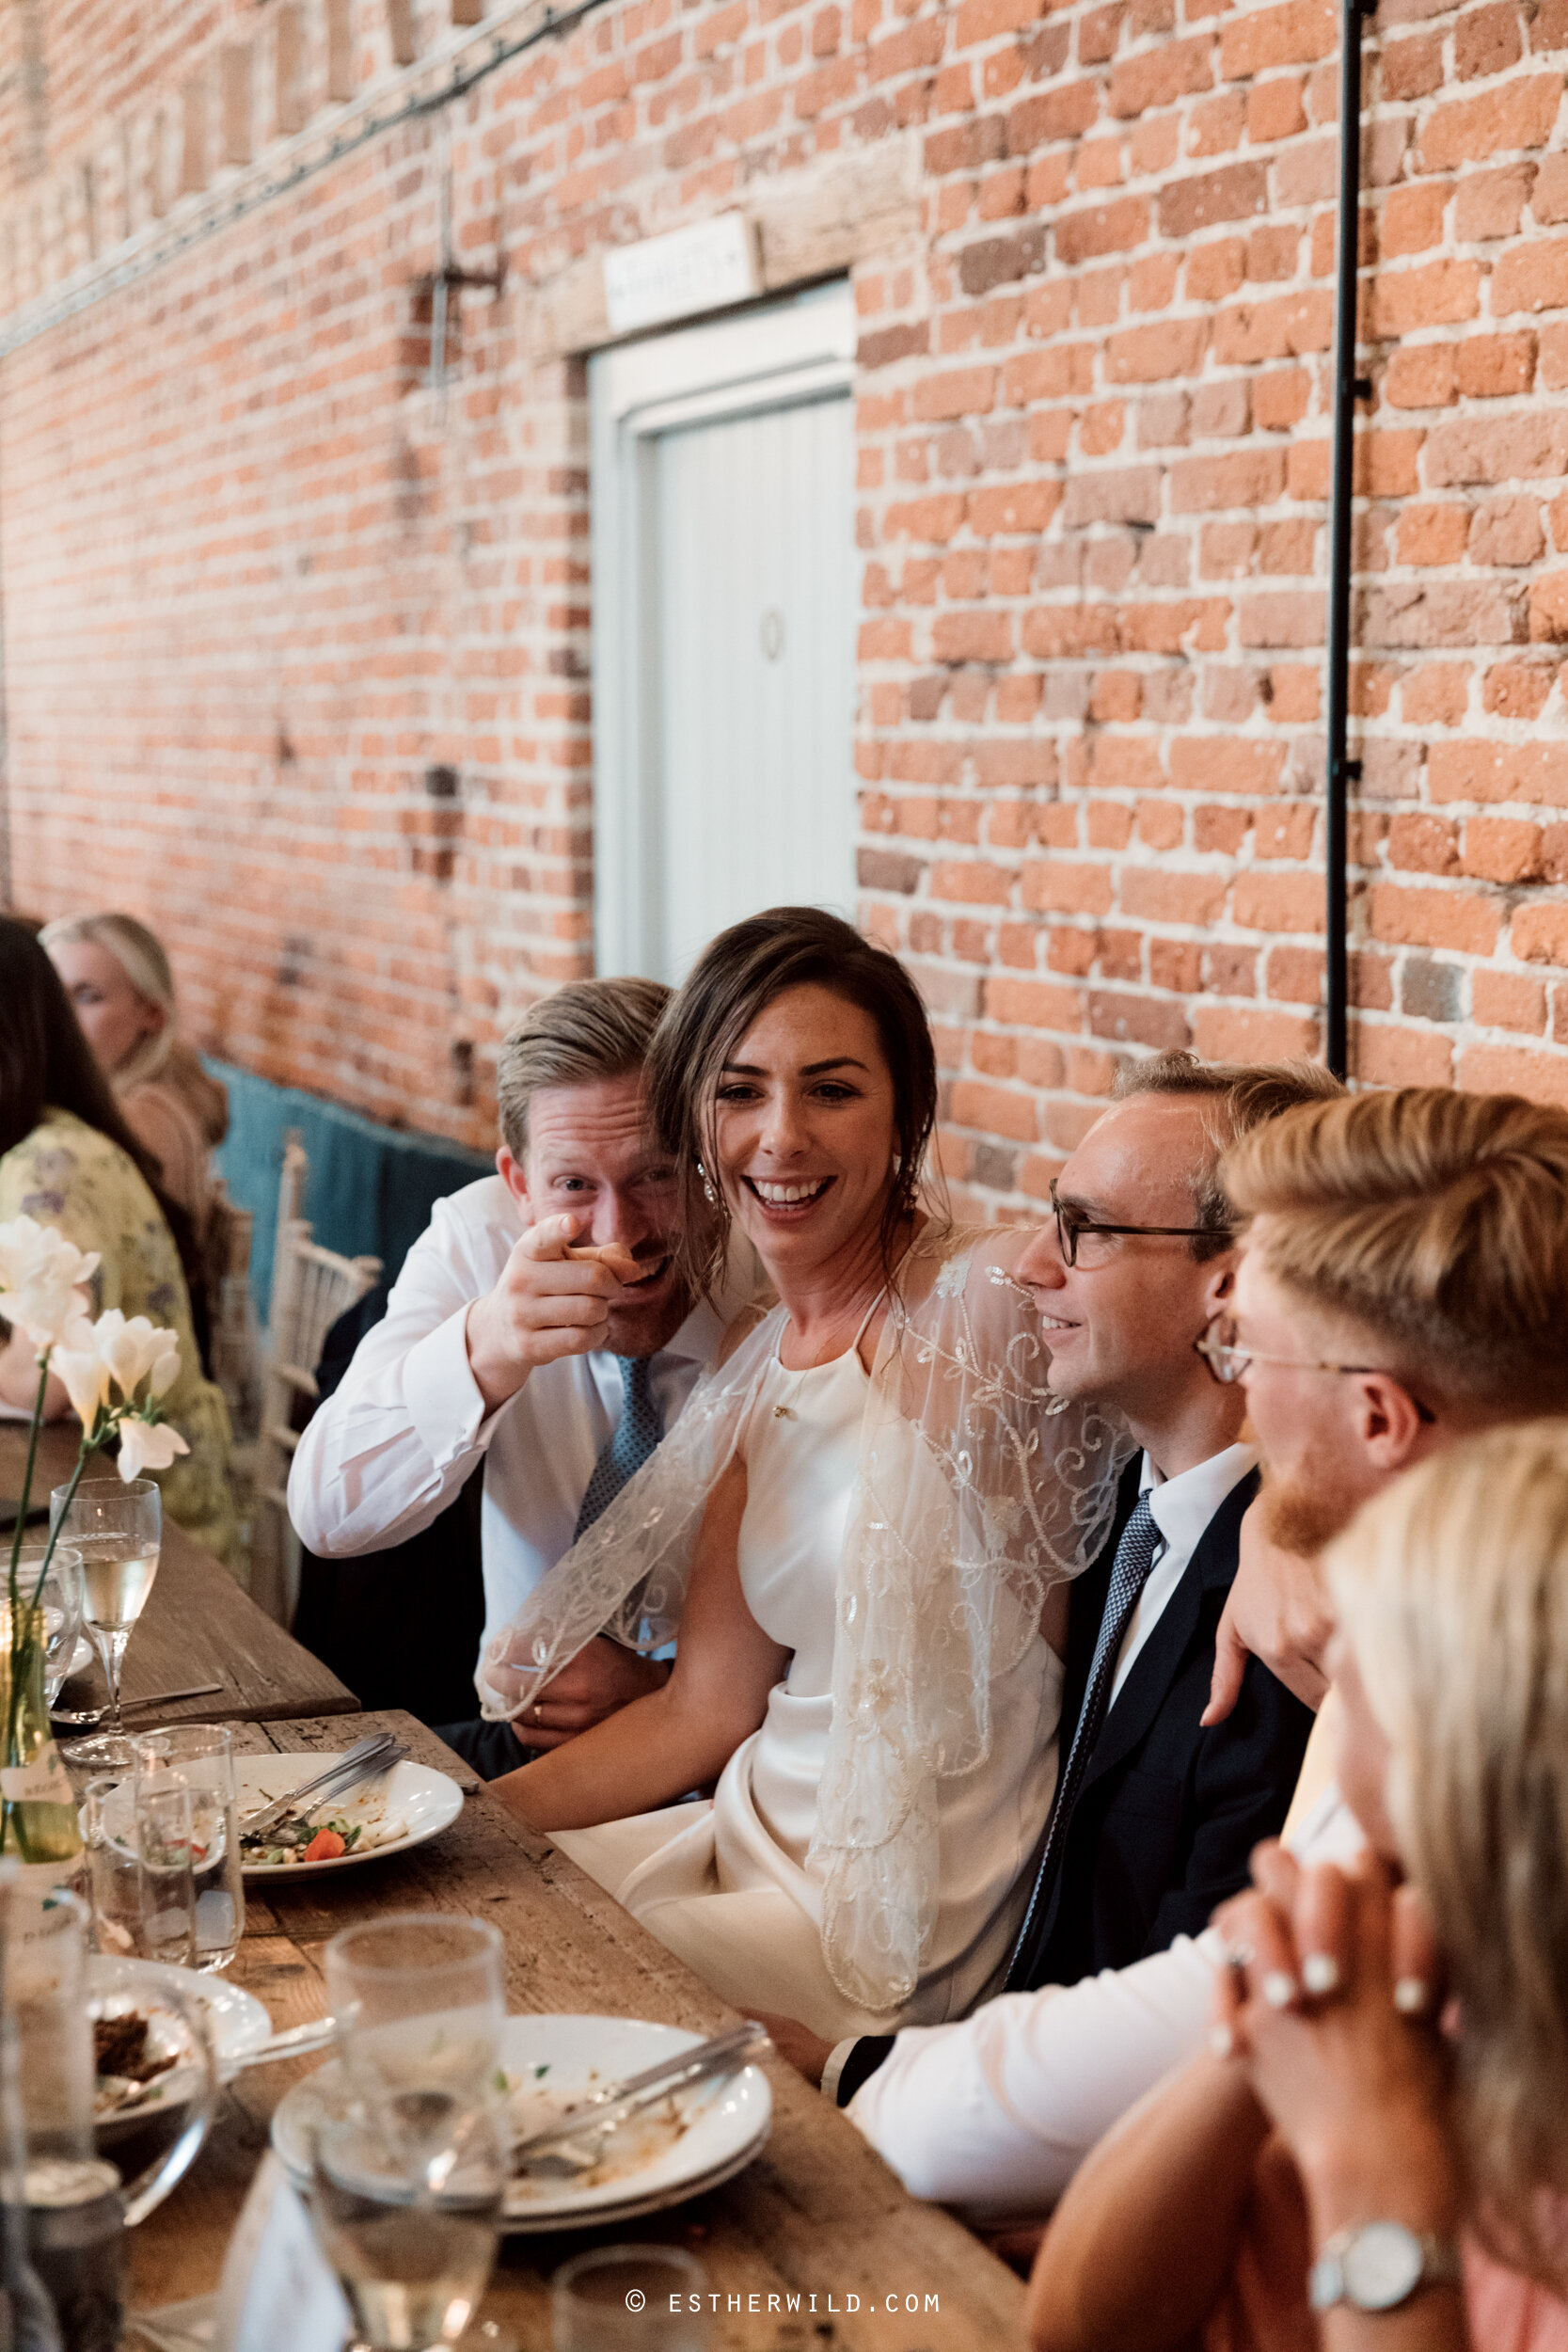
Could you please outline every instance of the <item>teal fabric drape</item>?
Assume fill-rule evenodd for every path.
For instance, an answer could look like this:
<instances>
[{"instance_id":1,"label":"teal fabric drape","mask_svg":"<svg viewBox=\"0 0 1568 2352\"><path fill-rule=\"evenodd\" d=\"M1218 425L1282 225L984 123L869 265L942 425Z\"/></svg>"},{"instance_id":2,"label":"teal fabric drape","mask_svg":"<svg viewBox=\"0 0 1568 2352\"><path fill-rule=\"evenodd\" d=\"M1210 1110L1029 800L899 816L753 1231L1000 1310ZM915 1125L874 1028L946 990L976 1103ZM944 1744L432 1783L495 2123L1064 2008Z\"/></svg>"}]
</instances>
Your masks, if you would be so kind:
<instances>
[{"instance_id":1,"label":"teal fabric drape","mask_svg":"<svg viewBox=\"0 0 1568 2352\"><path fill-rule=\"evenodd\" d=\"M279 1088L234 1065L210 1058L206 1066L229 1089L230 1129L214 1160L235 1204L255 1216L250 1290L264 1322L269 1294L279 1177L285 1134L298 1128L310 1164L303 1210L319 1242L346 1255L369 1253L383 1259L386 1280L394 1280L408 1248L428 1224L434 1201L492 1170L494 1161L440 1137L394 1130L299 1089Z\"/></svg>"}]
</instances>

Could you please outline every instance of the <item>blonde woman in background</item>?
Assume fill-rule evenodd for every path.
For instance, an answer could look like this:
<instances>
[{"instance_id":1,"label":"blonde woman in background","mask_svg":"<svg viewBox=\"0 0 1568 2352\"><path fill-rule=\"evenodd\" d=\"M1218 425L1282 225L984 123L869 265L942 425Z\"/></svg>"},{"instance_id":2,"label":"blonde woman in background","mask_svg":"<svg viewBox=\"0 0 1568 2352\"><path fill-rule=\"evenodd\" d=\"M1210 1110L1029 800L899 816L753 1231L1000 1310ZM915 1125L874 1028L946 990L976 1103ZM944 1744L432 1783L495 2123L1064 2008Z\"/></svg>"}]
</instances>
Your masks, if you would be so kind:
<instances>
[{"instance_id":1,"label":"blonde woman in background","mask_svg":"<svg viewBox=\"0 0 1568 2352\"><path fill-rule=\"evenodd\" d=\"M189 1213L199 1239L204 1237L214 1194L209 1153L228 1131L228 1100L224 1088L205 1073L195 1051L180 1033L174 982L166 952L152 932L132 915L112 913L64 918L46 925L40 936L65 986L83 1031L132 1131L161 1164L163 1190Z\"/></svg>"},{"instance_id":2,"label":"blonde woman in background","mask_svg":"<svg viewBox=\"0 0 1568 2352\"><path fill-rule=\"evenodd\" d=\"M1029 2310L1037 2352L1568 2352L1568 1419L1497 1428L1423 1462L1369 1504L1325 1556L1338 1626L1330 1666L1344 1712L1338 1778L1371 1849L1357 1867L1300 1868L1276 1847L1254 1858L1258 1887L1217 1915L1230 1949L1214 2051L1150 2094L1094 2153L1064 2197L1040 2252Z\"/></svg>"}]
</instances>

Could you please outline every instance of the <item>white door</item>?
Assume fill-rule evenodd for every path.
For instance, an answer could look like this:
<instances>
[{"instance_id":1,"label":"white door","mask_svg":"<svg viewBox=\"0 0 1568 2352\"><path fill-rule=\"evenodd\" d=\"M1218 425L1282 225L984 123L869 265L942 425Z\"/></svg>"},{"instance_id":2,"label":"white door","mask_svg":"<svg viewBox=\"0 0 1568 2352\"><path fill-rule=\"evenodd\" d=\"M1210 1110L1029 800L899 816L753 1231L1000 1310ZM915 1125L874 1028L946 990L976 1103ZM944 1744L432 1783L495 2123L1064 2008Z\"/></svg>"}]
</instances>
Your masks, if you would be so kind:
<instances>
[{"instance_id":1,"label":"white door","mask_svg":"<svg viewBox=\"0 0 1568 2352\"><path fill-rule=\"evenodd\" d=\"M805 902L853 913L856 802L852 750L855 571L848 290L833 287L811 298L610 353L594 362L594 548L595 889L599 971L638 971L675 981L716 930L765 906Z\"/></svg>"},{"instance_id":2,"label":"white door","mask_svg":"<svg viewBox=\"0 0 1568 2352\"><path fill-rule=\"evenodd\" d=\"M715 931L767 905L825 902L850 913L854 880L855 796L852 772L851 453L850 400L840 396L667 432L654 441L657 572L658 935L649 943L659 977L679 977Z\"/></svg>"}]
</instances>

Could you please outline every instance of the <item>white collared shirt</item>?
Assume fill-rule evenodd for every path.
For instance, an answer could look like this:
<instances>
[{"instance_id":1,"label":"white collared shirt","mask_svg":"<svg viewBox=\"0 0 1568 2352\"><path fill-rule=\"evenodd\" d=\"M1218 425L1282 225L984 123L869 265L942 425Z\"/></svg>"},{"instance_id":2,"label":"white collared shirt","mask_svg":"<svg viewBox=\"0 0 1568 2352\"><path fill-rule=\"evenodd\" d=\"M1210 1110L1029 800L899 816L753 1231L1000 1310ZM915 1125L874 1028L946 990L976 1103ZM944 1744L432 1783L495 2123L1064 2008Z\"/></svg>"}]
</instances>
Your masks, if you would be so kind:
<instances>
[{"instance_id":1,"label":"white collared shirt","mask_svg":"<svg viewBox=\"0 0 1568 2352\"><path fill-rule=\"evenodd\" d=\"M1118 1652L1109 1704L1113 1708L1136 1659L1162 1616L1212 1519L1237 1485L1258 1465L1259 1452L1255 1446L1237 1444L1173 1477L1163 1480L1146 1451L1141 1460L1140 1494L1150 1498L1150 1510L1163 1542L1125 1630Z\"/></svg>"},{"instance_id":2,"label":"white collared shirt","mask_svg":"<svg viewBox=\"0 0 1568 2352\"><path fill-rule=\"evenodd\" d=\"M322 1556L352 1556L388 1548L432 1523L484 1456L482 1534L486 1639L508 1621L574 1540L578 1512L599 1453L620 1422L624 1389L617 1358L604 1349L537 1367L515 1395L489 1416L467 1359L466 1324L468 1306L494 1288L523 1229L517 1206L500 1177L491 1175L436 1203L430 1225L407 1255L382 1322L366 1334L337 1393L318 1408L296 1451L289 1480L290 1517L305 1546ZM668 1430L716 1355L724 1327L718 1312L699 1304L651 1363L651 1391Z\"/></svg>"}]
</instances>

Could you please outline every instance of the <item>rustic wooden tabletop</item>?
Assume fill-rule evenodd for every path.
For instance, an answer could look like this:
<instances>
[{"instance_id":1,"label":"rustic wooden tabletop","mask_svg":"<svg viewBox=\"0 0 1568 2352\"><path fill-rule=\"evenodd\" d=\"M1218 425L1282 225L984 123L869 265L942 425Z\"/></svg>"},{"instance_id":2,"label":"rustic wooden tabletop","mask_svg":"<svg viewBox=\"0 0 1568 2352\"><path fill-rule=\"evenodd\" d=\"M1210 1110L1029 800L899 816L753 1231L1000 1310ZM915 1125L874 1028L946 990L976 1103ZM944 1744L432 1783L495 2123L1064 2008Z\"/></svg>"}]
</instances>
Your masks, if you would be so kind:
<instances>
[{"instance_id":1,"label":"rustic wooden tabletop","mask_svg":"<svg viewBox=\"0 0 1568 2352\"><path fill-rule=\"evenodd\" d=\"M784 2064L768 2062L775 2104L771 2138L759 2159L730 2183L683 2206L598 2233L507 2239L482 2315L506 2328L522 2352L549 2352L548 2278L559 2263L594 2243L637 2239L686 2246L702 2263L721 2304L712 2320L714 2346L738 2352L1004 2352L1023 2343L1022 2283L949 2215L911 2200L851 2125ZM278 2027L325 2012L322 1947L342 1927L398 1909L450 1910L494 1919L505 1940L509 2008L515 2011L599 2013L642 2017L712 2033L734 2016L697 1979L549 1843L524 1828L431 1733L404 1714L370 1714L355 1721L275 1721L240 1728L237 1742L247 1752L339 1749L361 1730L393 1725L420 1760L451 1772L468 1795L461 1819L427 1846L337 1876L272 1886L247 1898L247 1924L233 1976L264 2003ZM226 2245L282 2093L322 2060L319 2057L249 2070L225 2094L214 2130L190 2176L134 2235L131 2306L142 2310L208 2293L216 2285Z\"/></svg>"},{"instance_id":2,"label":"rustic wooden tabletop","mask_svg":"<svg viewBox=\"0 0 1568 2352\"><path fill-rule=\"evenodd\" d=\"M212 1695L158 1708L160 1721L262 1721L288 1716L327 1716L357 1711L359 1700L331 1671L256 1606L211 1553L165 1518L158 1578L127 1649L123 1686L130 1726L152 1720L135 1705L144 1695L213 1682L221 1687ZM54 1425L43 1431L31 1498L46 1506L52 1487L68 1480L76 1459L78 1431L73 1423ZM26 1432L19 1423L0 1424L0 1497L14 1499L22 1492ZM87 1708L103 1702L103 1678L96 1666L66 1686L59 1703L66 1708Z\"/></svg>"}]
</instances>

